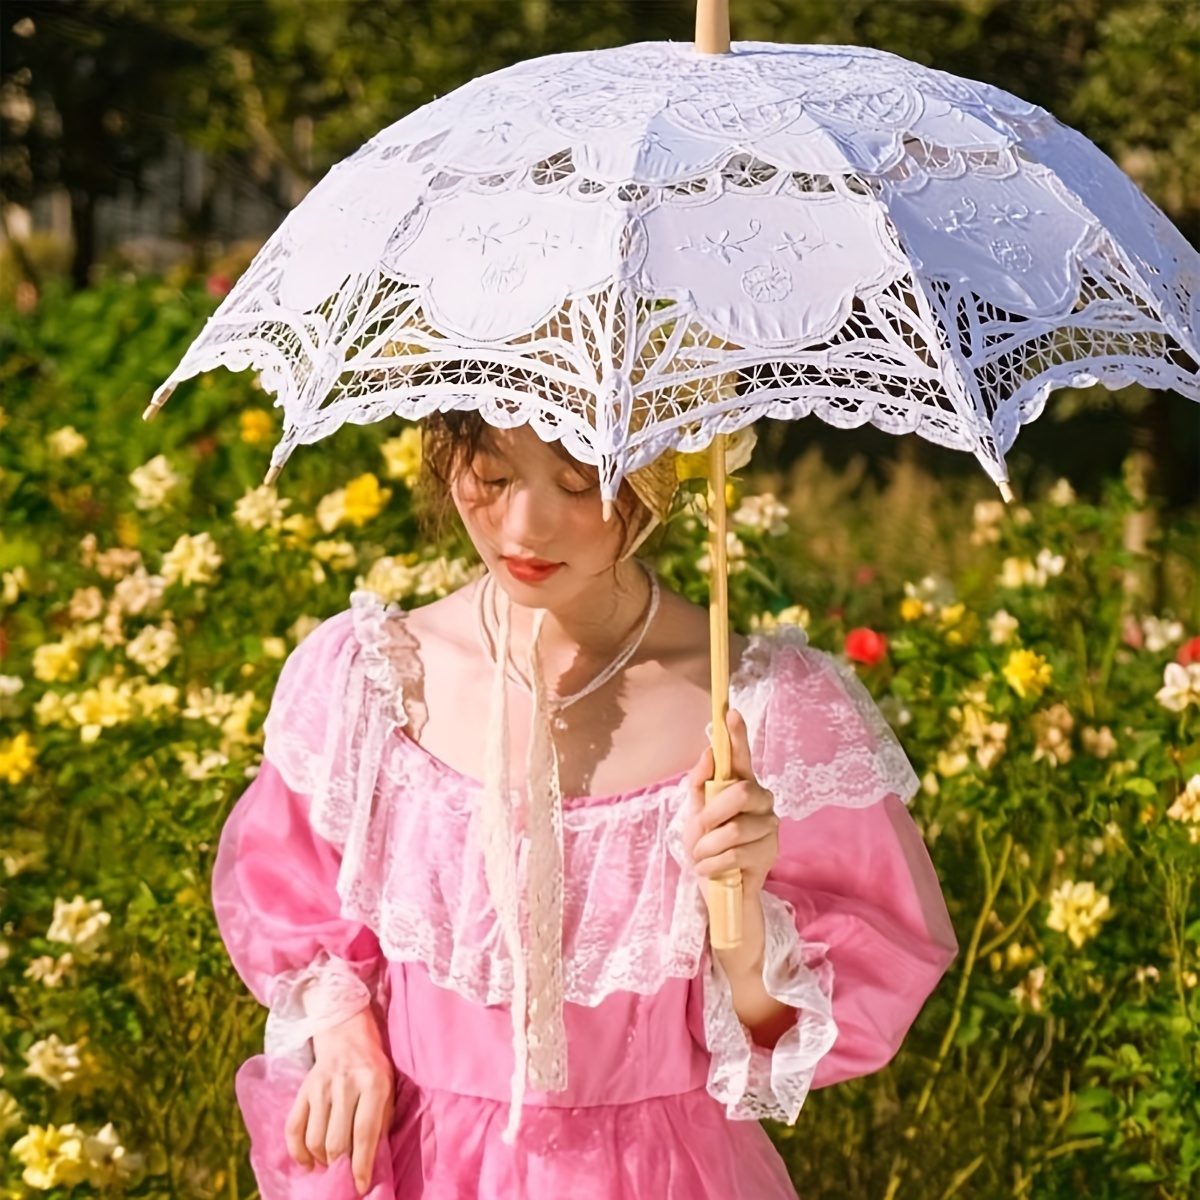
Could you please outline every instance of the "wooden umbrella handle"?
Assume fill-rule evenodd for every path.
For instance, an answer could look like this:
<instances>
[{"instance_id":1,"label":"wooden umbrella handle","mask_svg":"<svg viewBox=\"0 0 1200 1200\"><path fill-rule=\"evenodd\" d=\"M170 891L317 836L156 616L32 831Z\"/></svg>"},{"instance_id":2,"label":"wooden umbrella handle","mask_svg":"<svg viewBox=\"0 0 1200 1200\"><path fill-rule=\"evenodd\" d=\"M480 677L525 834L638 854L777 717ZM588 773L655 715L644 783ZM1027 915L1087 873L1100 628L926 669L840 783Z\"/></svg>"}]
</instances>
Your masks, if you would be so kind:
<instances>
[{"instance_id":1,"label":"wooden umbrella handle","mask_svg":"<svg viewBox=\"0 0 1200 1200\"><path fill-rule=\"evenodd\" d=\"M695 48L697 52L708 54L721 54L728 53L730 49L729 9L728 0L697 0Z\"/></svg>"},{"instance_id":2,"label":"wooden umbrella handle","mask_svg":"<svg viewBox=\"0 0 1200 1200\"><path fill-rule=\"evenodd\" d=\"M729 655L726 516L726 436L718 433L711 444L707 492L710 575L710 647L712 714L712 745L714 757L714 778L705 784L705 803L709 803L732 782L731 747L726 720L729 704ZM710 940L713 949L732 949L740 945L742 938L743 897L741 871L735 869L709 881L705 892L710 920Z\"/></svg>"}]
</instances>

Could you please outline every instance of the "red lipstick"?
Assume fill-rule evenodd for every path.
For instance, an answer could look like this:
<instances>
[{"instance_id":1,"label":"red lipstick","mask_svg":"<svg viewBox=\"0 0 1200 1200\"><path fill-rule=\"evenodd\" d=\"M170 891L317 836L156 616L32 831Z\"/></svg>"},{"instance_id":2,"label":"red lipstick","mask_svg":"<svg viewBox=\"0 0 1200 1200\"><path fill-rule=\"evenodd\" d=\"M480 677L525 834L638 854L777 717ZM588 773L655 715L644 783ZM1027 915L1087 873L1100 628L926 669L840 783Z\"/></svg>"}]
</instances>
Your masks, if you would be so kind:
<instances>
[{"instance_id":1,"label":"red lipstick","mask_svg":"<svg viewBox=\"0 0 1200 1200\"><path fill-rule=\"evenodd\" d=\"M512 577L521 583L536 583L544 581L554 574L563 564L532 558L509 556L504 556L502 560Z\"/></svg>"}]
</instances>

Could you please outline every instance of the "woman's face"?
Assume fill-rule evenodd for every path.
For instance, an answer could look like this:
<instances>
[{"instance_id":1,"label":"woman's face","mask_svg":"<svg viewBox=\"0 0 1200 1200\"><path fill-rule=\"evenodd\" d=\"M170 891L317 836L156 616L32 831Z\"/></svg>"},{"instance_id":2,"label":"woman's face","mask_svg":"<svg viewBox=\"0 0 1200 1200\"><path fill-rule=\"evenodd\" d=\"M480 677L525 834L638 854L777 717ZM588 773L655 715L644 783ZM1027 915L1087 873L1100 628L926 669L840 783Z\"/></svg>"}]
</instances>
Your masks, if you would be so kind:
<instances>
[{"instance_id":1,"label":"woman's face","mask_svg":"<svg viewBox=\"0 0 1200 1200\"><path fill-rule=\"evenodd\" d=\"M606 589L612 586L612 567L621 554L627 526L632 533L639 505L618 499L617 507L624 519L604 521L596 469L563 457L526 425L510 430L490 429L474 459L463 463L452 484L453 501L481 558L514 602L530 607L560 609L585 594L594 595L598 577L604 576Z\"/></svg>"}]
</instances>

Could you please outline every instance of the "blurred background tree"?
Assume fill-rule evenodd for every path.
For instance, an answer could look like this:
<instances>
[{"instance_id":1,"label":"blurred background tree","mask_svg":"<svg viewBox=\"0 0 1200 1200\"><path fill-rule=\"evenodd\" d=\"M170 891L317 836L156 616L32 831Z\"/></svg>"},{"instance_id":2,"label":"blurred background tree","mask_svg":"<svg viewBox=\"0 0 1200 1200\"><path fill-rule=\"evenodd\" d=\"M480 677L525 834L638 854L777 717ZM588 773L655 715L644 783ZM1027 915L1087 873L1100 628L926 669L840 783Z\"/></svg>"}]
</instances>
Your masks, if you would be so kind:
<instances>
[{"instance_id":1,"label":"blurred background tree","mask_svg":"<svg viewBox=\"0 0 1200 1200\"><path fill-rule=\"evenodd\" d=\"M187 268L233 274L327 169L405 113L477 75L531 56L656 39L690 40L695 0L6 0L0 34L0 204L18 273L36 283L43 270L32 246L11 228L13 214L51 196L69 196L70 280L79 288L120 251L98 224L105 198L158 193L161 229ZM1098 142L1134 178L1194 243L1200 242L1200 4L1186 0L732 0L734 38L869 45L1004 88L1042 105ZM1009 461L1017 485L1036 486L1037 461L1050 461L1092 495L1137 450L1148 490L1174 508L1200 498L1200 408L1177 397L1134 386L1114 394L1099 388L1059 393L1044 419L1025 432ZM965 456L948 456L918 441L860 429L852 438L805 421L774 430L773 452L788 462L816 443L837 463L866 452L872 474L883 480L899 455L961 473L975 469ZM166 187L155 174L170 155L183 154L183 185ZM227 199L232 189L252 200L235 223Z\"/></svg>"}]
</instances>

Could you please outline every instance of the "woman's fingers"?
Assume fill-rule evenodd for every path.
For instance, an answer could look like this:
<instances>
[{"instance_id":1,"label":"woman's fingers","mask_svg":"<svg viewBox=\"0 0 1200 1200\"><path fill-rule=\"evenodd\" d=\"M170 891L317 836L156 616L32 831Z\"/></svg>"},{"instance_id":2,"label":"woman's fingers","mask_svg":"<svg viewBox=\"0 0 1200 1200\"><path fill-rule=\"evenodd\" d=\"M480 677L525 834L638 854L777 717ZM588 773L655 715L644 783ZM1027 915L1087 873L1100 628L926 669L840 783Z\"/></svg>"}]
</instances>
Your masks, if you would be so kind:
<instances>
[{"instance_id":1,"label":"woman's fingers","mask_svg":"<svg viewBox=\"0 0 1200 1200\"><path fill-rule=\"evenodd\" d=\"M331 1101L325 1087L313 1087L309 1090L308 1113L306 1126L303 1132L303 1143L311 1159L322 1166L329 1166L325 1146L330 1114Z\"/></svg>"},{"instance_id":2,"label":"woman's fingers","mask_svg":"<svg viewBox=\"0 0 1200 1200\"><path fill-rule=\"evenodd\" d=\"M324 1140L325 1162L331 1164L350 1151L355 1110L359 1100L359 1093L351 1077L342 1076L334 1078L329 1118Z\"/></svg>"},{"instance_id":3,"label":"woman's fingers","mask_svg":"<svg viewBox=\"0 0 1200 1200\"><path fill-rule=\"evenodd\" d=\"M747 814L743 813L705 834L697 840L693 850L693 856L697 865L745 845L751 845L776 834L779 824L778 818L771 814Z\"/></svg>"},{"instance_id":4,"label":"woman's fingers","mask_svg":"<svg viewBox=\"0 0 1200 1200\"><path fill-rule=\"evenodd\" d=\"M744 717L737 709L729 709L726 718L726 727L729 733L731 749L731 773L736 779L749 780L754 778L752 759L749 743L747 726Z\"/></svg>"},{"instance_id":5,"label":"woman's fingers","mask_svg":"<svg viewBox=\"0 0 1200 1200\"><path fill-rule=\"evenodd\" d=\"M288 1153L298 1164L308 1169L312 1168L314 1160L306 1145L306 1138L310 1109L307 1084L300 1089L286 1120L285 1135Z\"/></svg>"},{"instance_id":6,"label":"woman's fingers","mask_svg":"<svg viewBox=\"0 0 1200 1200\"><path fill-rule=\"evenodd\" d=\"M365 1195L371 1184L377 1147L381 1136L390 1123L389 1090L381 1084L371 1089L361 1097L355 1113L353 1131L352 1172L359 1195Z\"/></svg>"}]
</instances>

